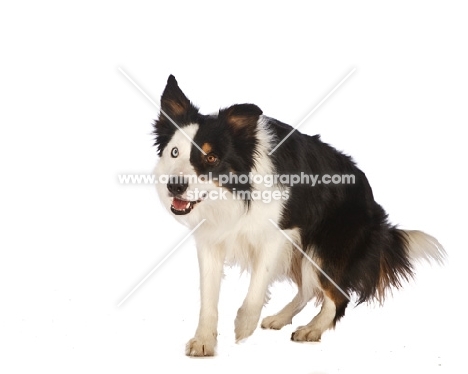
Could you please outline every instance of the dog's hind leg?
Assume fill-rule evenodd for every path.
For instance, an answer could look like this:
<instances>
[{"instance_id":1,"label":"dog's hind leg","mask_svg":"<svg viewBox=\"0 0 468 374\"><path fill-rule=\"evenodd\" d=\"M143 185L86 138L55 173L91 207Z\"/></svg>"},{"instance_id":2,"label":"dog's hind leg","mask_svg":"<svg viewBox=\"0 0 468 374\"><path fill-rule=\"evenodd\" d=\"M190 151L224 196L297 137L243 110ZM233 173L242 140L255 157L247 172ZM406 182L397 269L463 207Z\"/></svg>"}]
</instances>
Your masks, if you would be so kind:
<instances>
[{"instance_id":1,"label":"dog's hind leg","mask_svg":"<svg viewBox=\"0 0 468 374\"><path fill-rule=\"evenodd\" d=\"M264 318L262 322L261 327L265 329L280 329L286 325L292 323L292 318L301 311L314 296L316 293L315 285L319 282L315 271L311 263L306 259L301 256L299 252L296 252L296 256L293 257L291 265L290 274L291 279L298 285L298 292L292 301L284 307L281 311L274 315Z\"/></svg>"},{"instance_id":2,"label":"dog's hind leg","mask_svg":"<svg viewBox=\"0 0 468 374\"><path fill-rule=\"evenodd\" d=\"M303 309L309 300L304 299L301 289L299 289L298 292L292 301L284 307L281 311L274 315L264 318L260 326L265 329L274 329L278 330L288 324L292 324L292 318Z\"/></svg>"},{"instance_id":3,"label":"dog's hind leg","mask_svg":"<svg viewBox=\"0 0 468 374\"><path fill-rule=\"evenodd\" d=\"M291 336L291 340L301 342L305 341L316 342L320 341L323 332L333 327L338 320L343 316L347 305L350 300L331 284L327 284L327 289L323 290L323 294L324 300L320 312L313 318L311 322L304 326L298 327L296 331Z\"/></svg>"}]
</instances>

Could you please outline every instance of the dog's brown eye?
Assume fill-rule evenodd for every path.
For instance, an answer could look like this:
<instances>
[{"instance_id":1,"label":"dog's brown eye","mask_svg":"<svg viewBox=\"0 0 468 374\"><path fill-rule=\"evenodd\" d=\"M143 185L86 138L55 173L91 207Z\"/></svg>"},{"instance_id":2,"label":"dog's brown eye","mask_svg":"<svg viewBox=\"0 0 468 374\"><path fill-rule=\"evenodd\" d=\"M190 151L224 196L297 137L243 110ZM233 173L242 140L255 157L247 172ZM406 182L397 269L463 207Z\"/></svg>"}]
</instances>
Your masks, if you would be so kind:
<instances>
[{"instance_id":1,"label":"dog's brown eye","mask_svg":"<svg viewBox=\"0 0 468 374\"><path fill-rule=\"evenodd\" d=\"M205 160L208 164L213 165L215 165L218 161L218 157L216 155L212 154L209 154L205 156Z\"/></svg>"}]
</instances>

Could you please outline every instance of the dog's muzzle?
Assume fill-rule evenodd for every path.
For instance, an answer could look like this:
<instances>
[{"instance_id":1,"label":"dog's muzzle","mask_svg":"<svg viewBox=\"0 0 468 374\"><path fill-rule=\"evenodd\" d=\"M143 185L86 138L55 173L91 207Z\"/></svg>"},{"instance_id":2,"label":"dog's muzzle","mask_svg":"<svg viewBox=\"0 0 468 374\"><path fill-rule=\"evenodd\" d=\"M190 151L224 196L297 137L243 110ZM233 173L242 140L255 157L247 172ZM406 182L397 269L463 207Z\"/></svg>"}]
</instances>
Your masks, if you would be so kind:
<instances>
[{"instance_id":1,"label":"dog's muzzle","mask_svg":"<svg viewBox=\"0 0 468 374\"><path fill-rule=\"evenodd\" d=\"M167 188L173 198L171 206L171 211L176 215L185 215L191 212L196 203L197 203L201 200L196 201L192 201L182 198L182 196L188 187L188 183L187 179L182 176L175 176L170 178L167 184Z\"/></svg>"}]
</instances>

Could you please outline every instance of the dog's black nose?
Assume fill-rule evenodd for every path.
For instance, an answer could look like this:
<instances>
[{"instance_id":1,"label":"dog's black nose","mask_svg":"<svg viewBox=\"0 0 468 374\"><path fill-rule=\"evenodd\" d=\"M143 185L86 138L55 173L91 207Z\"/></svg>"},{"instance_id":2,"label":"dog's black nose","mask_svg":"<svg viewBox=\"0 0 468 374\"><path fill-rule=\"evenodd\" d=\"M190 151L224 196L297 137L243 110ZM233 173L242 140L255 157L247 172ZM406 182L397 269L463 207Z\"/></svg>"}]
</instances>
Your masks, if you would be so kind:
<instances>
[{"instance_id":1,"label":"dog's black nose","mask_svg":"<svg viewBox=\"0 0 468 374\"><path fill-rule=\"evenodd\" d=\"M180 195L184 193L187 189L188 187L188 183L187 179L181 176L171 176L167 185L168 190L174 195Z\"/></svg>"}]
</instances>

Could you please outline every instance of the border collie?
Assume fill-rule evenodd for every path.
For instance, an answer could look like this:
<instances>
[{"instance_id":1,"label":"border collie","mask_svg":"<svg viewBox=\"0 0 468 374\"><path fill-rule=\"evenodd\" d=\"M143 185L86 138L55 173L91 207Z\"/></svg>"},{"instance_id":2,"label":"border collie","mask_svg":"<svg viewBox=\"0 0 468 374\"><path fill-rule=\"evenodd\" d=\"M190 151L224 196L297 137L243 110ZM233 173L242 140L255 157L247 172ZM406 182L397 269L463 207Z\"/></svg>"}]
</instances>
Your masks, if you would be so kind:
<instances>
[{"instance_id":1,"label":"border collie","mask_svg":"<svg viewBox=\"0 0 468 374\"><path fill-rule=\"evenodd\" d=\"M186 344L186 354L190 356L212 356L216 352L219 290L225 264L235 264L252 273L248 292L235 320L235 341L249 337L257 327L263 306L268 299L268 288L275 280L290 279L297 285L298 291L292 301L276 314L263 319L261 327L267 329L281 329L314 298L322 304L320 312L306 325L298 328L290 337L294 342L319 341L323 332L333 327L343 315L352 295L360 303L375 300L383 302L387 289L399 287L413 276L413 262L420 259L442 262L445 256L444 249L435 238L420 231L400 230L389 223L385 211L375 200L366 176L349 157L321 141L319 135L311 136L296 131L291 133L292 127L263 114L258 106L251 104L238 104L209 115L201 114L180 89L175 78L171 74L161 98L161 112L154 125L155 143L159 157L155 172L160 181L157 185L160 200L174 218L194 230L200 271L201 307L198 327L193 338ZM343 184L343 176L353 177Z\"/></svg>"}]
</instances>

